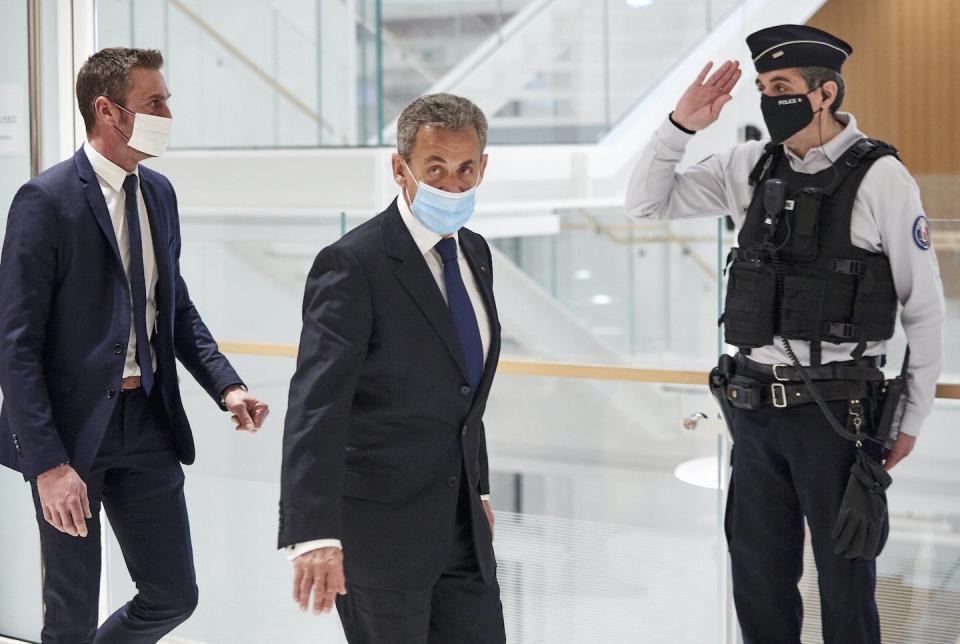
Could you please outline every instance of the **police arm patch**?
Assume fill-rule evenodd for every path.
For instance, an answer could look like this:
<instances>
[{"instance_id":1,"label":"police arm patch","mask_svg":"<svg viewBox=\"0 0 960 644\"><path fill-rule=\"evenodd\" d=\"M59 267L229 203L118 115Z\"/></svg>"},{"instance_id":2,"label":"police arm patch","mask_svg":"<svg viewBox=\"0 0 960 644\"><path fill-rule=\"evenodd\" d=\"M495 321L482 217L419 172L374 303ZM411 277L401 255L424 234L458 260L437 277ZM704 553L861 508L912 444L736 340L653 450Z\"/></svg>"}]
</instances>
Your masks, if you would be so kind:
<instances>
[{"instance_id":1,"label":"police arm patch","mask_svg":"<svg viewBox=\"0 0 960 644\"><path fill-rule=\"evenodd\" d=\"M912 233L914 241L918 248L925 251L931 247L931 237L929 223L925 216L921 214L915 220Z\"/></svg>"}]
</instances>

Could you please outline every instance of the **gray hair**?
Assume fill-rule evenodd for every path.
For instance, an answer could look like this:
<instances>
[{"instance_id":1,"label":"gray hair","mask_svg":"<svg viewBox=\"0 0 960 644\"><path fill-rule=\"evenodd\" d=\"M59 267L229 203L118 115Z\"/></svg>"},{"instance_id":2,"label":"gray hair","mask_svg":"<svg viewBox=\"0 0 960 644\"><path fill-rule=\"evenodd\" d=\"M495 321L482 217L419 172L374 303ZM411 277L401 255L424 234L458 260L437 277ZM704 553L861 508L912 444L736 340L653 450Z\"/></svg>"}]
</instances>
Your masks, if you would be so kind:
<instances>
[{"instance_id":1,"label":"gray hair","mask_svg":"<svg viewBox=\"0 0 960 644\"><path fill-rule=\"evenodd\" d=\"M836 114L842 103L845 92L845 86L844 81L840 73L830 68L815 66L809 66L805 67L799 67L798 71L807 83L808 90L812 90L822 86L826 82L831 81L835 82L838 88L835 99L830 108L831 114Z\"/></svg>"},{"instance_id":2,"label":"gray hair","mask_svg":"<svg viewBox=\"0 0 960 644\"><path fill-rule=\"evenodd\" d=\"M450 94L440 93L421 96L405 108L399 117L397 131L397 146L399 155L408 162L416 141L417 133L422 126L435 126L445 129L456 130L471 126L475 128L480 140L481 150L485 149L487 138L487 121L482 111L468 99Z\"/></svg>"}]
</instances>

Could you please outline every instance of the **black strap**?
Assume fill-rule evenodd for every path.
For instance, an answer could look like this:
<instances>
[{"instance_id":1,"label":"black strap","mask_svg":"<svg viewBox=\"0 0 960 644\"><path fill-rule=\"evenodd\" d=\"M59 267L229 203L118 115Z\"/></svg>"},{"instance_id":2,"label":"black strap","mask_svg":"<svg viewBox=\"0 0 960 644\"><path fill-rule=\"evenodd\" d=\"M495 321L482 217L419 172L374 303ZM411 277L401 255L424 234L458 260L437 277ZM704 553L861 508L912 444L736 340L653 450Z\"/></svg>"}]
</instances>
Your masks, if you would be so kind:
<instances>
[{"instance_id":1,"label":"black strap","mask_svg":"<svg viewBox=\"0 0 960 644\"><path fill-rule=\"evenodd\" d=\"M842 185L847 177L861 166L865 160L874 160L883 156L892 155L899 159L896 148L888 143L879 140L867 138L862 138L847 149L834 166L837 170L837 174L830 187L821 191L824 196L829 197Z\"/></svg>"},{"instance_id":2,"label":"black strap","mask_svg":"<svg viewBox=\"0 0 960 644\"><path fill-rule=\"evenodd\" d=\"M743 408L745 399L743 385L754 387L759 394L758 399L761 406L783 408L812 404L816 402L808 387L802 383L767 383L756 381L748 383L742 379L737 383L728 385L727 396L732 405ZM819 394L825 402L859 400L867 398L870 391L869 383L857 381L843 380L839 381L822 381L817 384Z\"/></svg>"},{"instance_id":3,"label":"black strap","mask_svg":"<svg viewBox=\"0 0 960 644\"><path fill-rule=\"evenodd\" d=\"M883 381L885 377L880 368L883 364L884 356L871 356L864 358L850 361L829 363L818 367L802 367L811 380L820 381L834 380ZM798 370L795 366L782 364L772 365L757 362L742 355L736 355L736 361L745 368L754 373L769 377L781 382L804 382Z\"/></svg>"},{"instance_id":4,"label":"black strap","mask_svg":"<svg viewBox=\"0 0 960 644\"><path fill-rule=\"evenodd\" d=\"M810 366L819 367L822 363L822 343L818 340L814 340L810 342Z\"/></svg>"},{"instance_id":5,"label":"black strap","mask_svg":"<svg viewBox=\"0 0 960 644\"><path fill-rule=\"evenodd\" d=\"M771 142L767 143L761 156L749 174L749 185L753 186L758 184L762 178L766 175L768 170L776 165L776 163L783 154L783 150L782 145Z\"/></svg>"}]
</instances>

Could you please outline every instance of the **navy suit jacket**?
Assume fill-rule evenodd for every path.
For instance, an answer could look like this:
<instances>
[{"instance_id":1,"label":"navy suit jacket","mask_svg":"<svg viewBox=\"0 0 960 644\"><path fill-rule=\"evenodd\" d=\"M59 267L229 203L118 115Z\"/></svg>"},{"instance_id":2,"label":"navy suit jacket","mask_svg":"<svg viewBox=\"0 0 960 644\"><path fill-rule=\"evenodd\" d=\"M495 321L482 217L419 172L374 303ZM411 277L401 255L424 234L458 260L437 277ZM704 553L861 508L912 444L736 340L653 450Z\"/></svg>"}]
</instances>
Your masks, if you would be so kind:
<instances>
[{"instance_id":1,"label":"navy suit jacket","mask_svg":"<svg viewBox=\"0 0 960 644\"><path fill-rule=\"evenodd\" d=\"M303 311L303 327L296 371L291 383L283 444L279 538L280 547L327 537L343 541L346 578L354 584L398 590L422 590L434 584L447 563L454 531L462 471L467 478L473 539L481 571L488 582L496 576L492 537L479 497L490 491L483 415L500 353L500 329L494 300L491 254L483 236L462 228L459 244L475 277L492 330L483 378L476 391L470 390L461 346L446 302L395 204L319 253L307 280Z\"/></svg>"},{"instance_id":2,"label":"navy suit jacket","mask_svg":"<svg viewBox=\"0 0 960 644\"><path fill-rule=\"evenodd\" d=\"M91 467L119 396L132 316L129 291L108 209L95 174L82 147L71 159L58 164L21 187L11 205L0 263L0 387L4 400L0 416L0 463L21 472L27 480L68 460L81 474ZM189 296L179 270L181 243L176 197L170 182L162 175L140 165L140 185L148 211L158 271L156 328L152 342L157 356L157 382L168 417L178 458L184 463L193 463L195 452L192 434L180 397L175 359L179 360L218 404L224 388L242 381L218 348Z\"/></svg>"}]
</instances>

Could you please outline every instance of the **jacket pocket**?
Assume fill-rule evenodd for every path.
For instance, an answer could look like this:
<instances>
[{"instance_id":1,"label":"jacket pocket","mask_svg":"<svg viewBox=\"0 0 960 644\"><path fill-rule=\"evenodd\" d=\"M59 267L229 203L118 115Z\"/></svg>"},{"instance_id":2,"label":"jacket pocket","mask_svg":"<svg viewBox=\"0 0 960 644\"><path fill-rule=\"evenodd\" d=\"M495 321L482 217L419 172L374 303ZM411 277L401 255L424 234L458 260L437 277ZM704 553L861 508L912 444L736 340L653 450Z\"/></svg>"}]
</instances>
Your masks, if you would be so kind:
<instances>
[{"instance_id":1,"label":"jacket pocket","mask_svg":"<svg viewBox=\"0 0 960 644\"><path fill-rule=\"evenodd\" d=\"M378 503L391 504L396 500L396 482L395 477L385 472L353 470L347 469L345 473L343 496L378 502Z\"/></svg>"}]
</instances>

